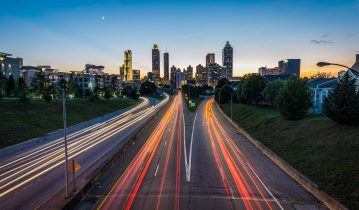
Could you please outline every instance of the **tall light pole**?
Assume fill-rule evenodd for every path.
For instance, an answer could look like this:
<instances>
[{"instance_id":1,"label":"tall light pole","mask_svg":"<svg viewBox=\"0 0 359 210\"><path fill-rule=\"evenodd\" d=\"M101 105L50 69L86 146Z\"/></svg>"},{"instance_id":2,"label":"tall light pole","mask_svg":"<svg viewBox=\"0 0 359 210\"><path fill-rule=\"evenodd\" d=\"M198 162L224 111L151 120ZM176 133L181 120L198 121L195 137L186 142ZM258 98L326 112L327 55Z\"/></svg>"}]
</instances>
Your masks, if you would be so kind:
<instances>
[{"instance_id":1,"label":"tall light pole","mask_svg":"<svg viewBox=\"0 0 359 210\"><path fill-rule=\"evenodd\" d=\"M63 82L61 88L62 101L63 109L63 117L64 137L64 142L65 162L65 198L68 198L69 196L69 189L68 184L69 186L68 169L68 158L67 131L67 120L66 103L66 99L67 95L73 87L74 86L77 79L80 75L84 73L87 69L85 69L79 73L73 80L71 84L67 86L67 82Z\"/></svg>"},{"instance_id":2,"label":"tall light pole","mask_svg":"<svg viewBox=\"0 0 359 210\"><path fill-rule=\"evenodd\" d=\"M233 121L232 115L233 111L232 112L233 108L233 92L235 91L232 91L231 96L231 121Z\"/></svg>"},{"instance_id":3,"label":"tall light pole","mask_svg":"<svg viewBox=\"0 0 359 210\"><path fill-rule=\"evenodd\" d=\"M347 66L340 64L333 63L323 62L318 62L317 65L319 67L323 67L332 65L337 66L343 67L349 69L353 71L357 71Z\"/></svg>"}]
</instances>

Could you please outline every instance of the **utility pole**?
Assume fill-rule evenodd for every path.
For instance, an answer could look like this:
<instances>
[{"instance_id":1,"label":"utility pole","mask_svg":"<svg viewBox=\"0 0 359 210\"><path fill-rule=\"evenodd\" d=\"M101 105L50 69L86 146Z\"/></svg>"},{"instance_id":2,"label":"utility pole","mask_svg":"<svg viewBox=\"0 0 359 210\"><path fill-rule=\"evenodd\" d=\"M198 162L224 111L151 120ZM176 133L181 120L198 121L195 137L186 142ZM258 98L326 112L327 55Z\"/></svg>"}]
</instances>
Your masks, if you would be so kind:
<instances>
[{"instance_id":1,"label":"utility pole","mask_svg":"<svg viewBox=\"0 0 359 210\"><path fill-rule=\"evenodd\" d=\"M68 175L68 158L67 141L67 132L66 117L67 119L66 112L66 85L64 82L62 89L62 93L63 111L63 116L64 134L65 158L65 192L65 198L67 198L69 197L68 182L69 182Z\"/></svg>"},{"instance_id":2,"label":"utility pole","mask_svg":"<svg viewBox=\"0 0 359 210\"><path fill-rule=\"evenodd\" d=\"M231 121L233 121L232 115L233 111L232 112L233 108L233 91L231 94Z\"/></svg>"}]
</instances>

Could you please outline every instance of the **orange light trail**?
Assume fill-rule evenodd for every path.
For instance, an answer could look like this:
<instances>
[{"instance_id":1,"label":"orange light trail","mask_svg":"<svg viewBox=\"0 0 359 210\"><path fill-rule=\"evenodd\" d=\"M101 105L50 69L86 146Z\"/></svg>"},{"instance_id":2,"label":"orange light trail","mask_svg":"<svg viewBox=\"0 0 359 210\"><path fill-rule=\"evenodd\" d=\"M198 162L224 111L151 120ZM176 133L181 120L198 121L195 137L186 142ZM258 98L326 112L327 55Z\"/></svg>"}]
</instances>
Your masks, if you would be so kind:
<instances>
[{"instance_id":1,"label":"orange light trail","mask_svg":"<svg viewBox=\"0 0 359 210\"><path fill-rule=\"evenodd\" d=\"M121 200L126 191L130 190L130 194L126 199L123 209L130 209L136 196L140 186L146 174L150 164L161 140L166 128L169 123L170 119L174 112L175 104L176 99L177 101L177 95L171 105L169 109L146 142L142 147L125 171L111 190L106 199L104 199L98 209L117 209L121 206ZM135 182L131 190L129 189L130 183Z\"/></svg>"}]
</instances>

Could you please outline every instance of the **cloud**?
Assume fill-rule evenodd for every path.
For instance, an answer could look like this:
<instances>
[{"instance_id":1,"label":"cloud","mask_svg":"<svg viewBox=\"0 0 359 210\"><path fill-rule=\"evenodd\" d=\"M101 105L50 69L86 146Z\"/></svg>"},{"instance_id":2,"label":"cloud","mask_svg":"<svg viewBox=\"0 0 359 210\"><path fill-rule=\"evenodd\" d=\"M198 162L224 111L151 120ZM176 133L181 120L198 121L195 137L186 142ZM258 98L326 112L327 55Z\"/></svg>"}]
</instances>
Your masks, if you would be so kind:
<instances>
[{"instance_id":1,"label":"cloud","mask_svg":"<svg viewBox=\"0 0 359 210\"><path fill-rule=\"evenodd\" d=\"M318 44L318 45L327 44L333 44L333 42L332 41L324 40L311 40L311 43Z\"/></svg>"},{"instance_id":2,"label":"cloud","mask_svg":"<svg viewBox=\"0 0 359 210\"><path fill-rule=\"evenodd\" d=\"M353 34L346 34L347 37L355 37L357 35Z\"/></svg>"},{"instance_id":3,"label":"cloud","mask_svg":"<svg viewBox=\"0 0 359 210\"><path fill-rule=\"evenodd\" d=\"M322 34L322 38L327 38L328 36L328 34L324 34L323 36Z\"/></svg>"}]
</instances>

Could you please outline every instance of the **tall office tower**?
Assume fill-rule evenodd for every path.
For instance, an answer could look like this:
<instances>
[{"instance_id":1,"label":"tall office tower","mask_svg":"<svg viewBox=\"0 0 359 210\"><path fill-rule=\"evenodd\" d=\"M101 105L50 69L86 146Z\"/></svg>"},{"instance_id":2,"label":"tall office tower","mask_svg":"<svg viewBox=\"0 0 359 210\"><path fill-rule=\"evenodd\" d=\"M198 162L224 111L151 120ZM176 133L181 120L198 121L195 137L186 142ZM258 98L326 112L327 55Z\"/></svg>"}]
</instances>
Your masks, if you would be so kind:
<instances>
[{"instance_id":1,"label":"tall office tower","mask_svg":"<svg viewBox=\"0 0 359 210\"><path fill-rule=\"evenodd\" d=\"M227 74L226 78L232 78L233 76L233 49L229 42L230 41L227 41L224 48L223 47L222 54L222 59L223 67L224 65L227 69Z\"/></svg>"},{"instance_id":2,"label":"tall office tower","mask_svg":"<svg viewBox=\"0 0 359 210\"><path fill-rule=\"evenodd\" d=\"M193 80L193 67L190 65L189 65L186 70L185 77L186 80Z\"/></svg>"},{"instance_id":3,"label":"tall office tower","mask_svg":"<svg viewBox=\"0 0 359 210\"><path fill-rule=\"evenodd\" d=\"M128 50L124 52L124 75L125 73L124 77L125 81L132 81L133 79L132 62L132 54L131 50Z\"/></svg>"},{"instance_id":4,"label":"tall office tower","mask_svg":"<svg viewBox=\"0 0 359 210\"><path fill-rule=\"evenodd\" d=\"M282 74L286 74L300 77L300 72L301 60L299 59L286 59L288 60L280 61L279 63L281 70L280 68L280 72L282 72Z\"/></svg>"},{"instance_id":5,"label":"tall office tower","mask_svg":"<svg viewBox=\"0 0 359 210\"><path fill-rule=\"evenodd\" d=\"M207 68L210 64L214 64L215 62L215 54L213 53L208 53L206 57L206 66Z\"/></svg>"},{"instance_id":6,"label":"tall office tower","mask_svg":"<svg viewBox=\"0 0 359 210\"><path fill-rule=\"evenodd\" d=\"M169 80L169 53L167 52L165 53L164 54L164 80L166 84Z\"/></svg>"},{"instance_id":7,"label":"tall office tower","mask_svg":"<svg viewBox=\"0 0 359 210\"><path fill-rule=\"evenodd\" d=\"M214 64L210 64L208 67L208 84L212 86L215 86L221 77L222 70L222 66L218 65L220 64L215 63Z\"/></svg>"},{"instance_id":8,"label":"tall office tower","mask_svg":"<svg viewBox=\"0 0 359 210\"><path fill-rule=\"evenodd\" d=\"M154 45L152 49L152 67L153 79L155 82L159 82L160 78L160 52L158 48L157 44L154 44Z\"/></svg>"},{"instance_id":9,"label":"tall office tower","mask_svg":"<svg viewBox=\"0 0 359 210\"><path fill-rule=\"evenodd\" d=\"M196 84L200 86L206 85L208 81L207 82L208 78L207 71L206 67L205 67L200 64L196 66Z\"/></svg>"},{"instance_id":10,"label":"tall office tower","mask_svg":"<svg viewBox=\"0 0 359 210\"><path fill-rule=\"evenodd\" d=\"M124 66L125 65L121 65L119 69L120 73L120 81L124 81L125 79Z\"/></svg>"}]
</instances>

